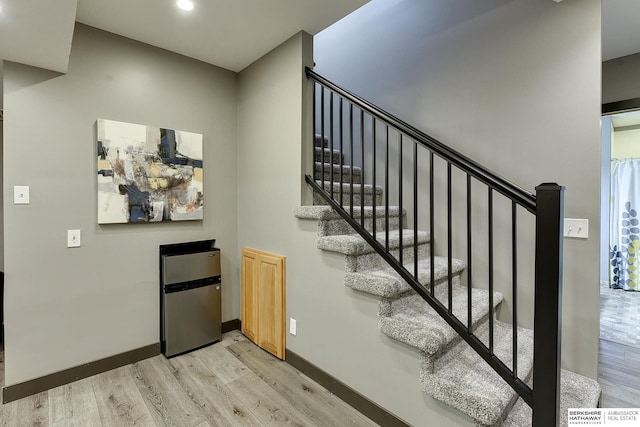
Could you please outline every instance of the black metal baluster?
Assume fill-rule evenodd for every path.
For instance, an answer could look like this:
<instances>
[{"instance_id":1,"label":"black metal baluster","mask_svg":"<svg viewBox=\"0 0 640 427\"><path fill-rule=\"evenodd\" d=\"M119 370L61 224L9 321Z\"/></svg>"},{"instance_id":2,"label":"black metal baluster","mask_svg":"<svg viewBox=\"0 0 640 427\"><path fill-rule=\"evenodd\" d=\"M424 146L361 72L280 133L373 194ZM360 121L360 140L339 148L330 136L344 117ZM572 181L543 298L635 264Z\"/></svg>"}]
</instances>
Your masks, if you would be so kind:
<instances>
[{"instance_id":1,"label":"black metal baluster","mask_svg":"<svg viewBox=\"0 0 640 427\"><path fill-rule=\"evenodd\" d=\"M448 161L447 166L447 258L447 265L448 271L447 275L448 293L448 308L449 314L452 314L453 287L452 278L452 166Z\"/></svg>"},{"instance_id":2,"label":"black metal baluster","mask_svg":"<svg viewBox=\"0 0 640 427\"><path fill-rule=\"evenodd\" d=\"M398 164L399 169L398 186L399 194L398 198L399 202L399 212L403 212L403 192L402 194L403 186L403 136L400 132L399 137L399 166ZM403 231L402 220L400 220L399 233L399 261L402 266L403 264Z\"/></svg>"},{"instance_id":3,"label":"black metal baluster","mask_svg":"<svg viewBox=\"0 0 640 427\"><path fill-rule=\"evenodd\" d=\"M376 233L377 212L376 207L377 207L376 180L376 143L377 145L376 136L376 120L374 116L372 116L372 155L373 159L372 170L372 188L373 202L372 200L373 213L372 234L374 239L377 240ZM362 184L364 189L364 182L363 184Z\"/></svg>"},{"instance_id":4,"label":"black metal baluster","mask_svg":"<svg viewBox=\"0 0 640 427\"><path fill-rule=\"evenodd\" d=\"M344 114L343 109L344 99L340 96L339 113L339 123L340 145L340 155L341 161L339 167L340 171L339 176L340 190L340 207L344 206L344 184L342 171L344 155L344 140L343 135L344 129L343 116Z\"/></svg>"},{"instance_id":5,"label":"black metal baluster","mask_svg":"<svg viewBox=\"0 0 640 427\"><path fill-rule=\"evenodd\" d=\"M332 90L330 93L330 114L329 118L330 124L330 139L329 143L331 163L330 189L330 195L333 200L334 198L334 177L333 170L335 166L334 157L334 103L334 93ZM322 148L322 149L324 153L324 148ZM342 165L338 165L339 167Z\"/></svg>"},{"instance_id":6,"label":"black metal baluster","mask_svg":"<svg viewBox=\"0 0 640 427\"><path fill-rule=\"evenodd\" d=\"M386 148L385 161L385 186L384 190L385 198L385 248L386 252L389 252L389 126L385 124L386 128L386 137L385 144Z\"/></svg>"},{"instance_id":7,"label":"black metal baluster","mask_svg":"<svg viewBox=\"0 0 640 427\"><path fill-rule=\"evenodd\" d=\"M518 378L518 366L517 362L518 348L518 336L517 329L518 325L517 316L517 204L512 201L512 314L513 336L512 338L513 342L513 364L512 369L514 378Z\"/></svg>"},{"instance_id":8,"label":"black metal baluster","mask_svg":"<svg viewBox=\"0 0 640 427\"><path fill-rule=\"evenodd\" d=\"M434 242L435 238L434 205L434 153L430 150L430 176L429 180L430 192L430 207L429 205L430 213L430 260L430 293L433 298L434 294L435 268Z\"/></svg>"},{"instance_id":9,"label":"black metal baluster","mask_svg":"<svg viewBox=\"0 0 640 427\"><path fill-rule=\"evenodd\" d=\"M360 108L360 136L361 158L361 169L360 196L361 218L361 224L364 229L365 227L364 202L364 187L365 165L365 160L364 137L364 111Z\"/></svg>"},{"instance_id":10,"label":"black metal baluster","mask_svg":"<svg viewBox=\"0 0 640 427\"><path fill-rule=\"evenodd\" d=\"M418 281L418 162L417 151L418 145L416 141L413 141L414 145L413 156L413 163L414 167L413 172L413 192L414 196L413 201L414 231L414 276Z\"/></svg>"},{"instance_id":11,"label":"black metal baluster","mask_svg":"<svg viewBox=\"0 0 640 427\"><path fill-rule=\"evenodd\" d=\"M316 147L315 137L317 130L318 123L317 110L317 104L318 100L317 93L317 89L318 83L314 82L313 85L313 137L312 148L314 153L313 158L313 175L315 180L315 145ZM319 181L322 183L322 180Z\"/></svg>"},{"instance_id":12,"label":"black metal baluster","mask_svg":"<svg viewBox=\"0 0 640 427\"><path fill-rule=\"evenodd\" d=\"M320 148L321 152L320 165L320 172L321 180L323 187L326 181L325 174L324 149L325 127L325 88L322 88L321 93L321 98L320 107L321 111L320 116L321 123L320 140ZM314 161L314 168L315 166L315 159Z\"/></svg>"},{"instance_id":13,"label":"black metal baluster","mask_svg":"<svg viewBox=\"0 0 640 427\"><path fill-rule=\"evenodd\" d=\"M493 277L494 272L493 269L493 189L489 187L488 190L488 261L488 273L489 279L488 283L489 293L489 349L491 354L493 354L494 333L494 318Z\"/></svg>"},{"instance_id":14,"label":"black metal baluster","mask_svg":"<svg viewBox=\"0 0 640 427\"><path fill-rule=\"evenodd\" d=\"M353 105L351 102L349 105L349 122L350 136L349 140L350 146L350 180L350 216L353 217L353 197L354 163L354 137L353 114Z\"/></svg>"},{"instance_id":15,"label":"black metal baluster","mask_svg":"<svg viewBox=\"0 0 640 427\"><path fill-rule=\"evenodd\" d=\"M471 175L467 174L467 330L472 333L472 259L472 206L471 183Z\"/></svg>"}]
</instances>

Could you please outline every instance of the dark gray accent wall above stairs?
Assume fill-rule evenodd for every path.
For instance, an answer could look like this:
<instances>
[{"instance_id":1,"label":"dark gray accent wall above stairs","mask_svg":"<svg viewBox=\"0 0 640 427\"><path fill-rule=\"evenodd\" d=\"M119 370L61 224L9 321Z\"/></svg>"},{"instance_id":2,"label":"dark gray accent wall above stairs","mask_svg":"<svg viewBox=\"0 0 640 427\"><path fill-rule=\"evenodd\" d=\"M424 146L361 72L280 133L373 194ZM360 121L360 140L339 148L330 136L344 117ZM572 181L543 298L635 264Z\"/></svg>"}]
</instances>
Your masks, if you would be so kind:
<instances>
[{"instance_id":1,"label":"dark gray accent wall above stairs","mask_svg":"<svg viewBox=\"0 0 640 427\"><path fill-rule=\"evenodd\" d=\"M602 103L604 104L640 98L640 90L637 83L637 76L640 69L640 53L635 54L602 62Z\"/></svg>"}]
</instances>

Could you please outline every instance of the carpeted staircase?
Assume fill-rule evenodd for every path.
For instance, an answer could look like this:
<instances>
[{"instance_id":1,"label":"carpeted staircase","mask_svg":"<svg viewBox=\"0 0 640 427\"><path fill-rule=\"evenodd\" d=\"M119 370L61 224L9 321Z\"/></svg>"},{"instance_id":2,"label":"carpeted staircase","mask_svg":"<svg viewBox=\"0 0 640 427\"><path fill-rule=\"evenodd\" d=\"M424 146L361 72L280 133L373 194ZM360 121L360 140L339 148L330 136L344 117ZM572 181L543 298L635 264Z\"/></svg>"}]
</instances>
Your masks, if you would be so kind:
<instances>
[{"instance_id":1,"label":"carpeted staircase","mask_svg":"<svg viewBox=\"0 0 640 427\"><path fill-rule=\"evenodd\" d=\"M301 220L318 220L318 249L344 254L346 262L345 285L359 292L367 293L379 298L378 325L381 332L416 349L421 355L419 379L424 392L470 416L478 426L531 426L531 410L503 380L455 332L331 207L326 206L322 196L314 195L314 206L303 206L295 210L295 216ZM381 188L363 184L361 170L344 165L340 153L336 150L330 151L326 140L316 137L316 151L315 178L318 182L322 173L321 158L326 162L322 186L330 192L329 176L332 172L334 197L339 199L341 173L343 182L342 186L343 204L348 206L353 188L353 216L359 219L364 213L366 229L371 232L375 209L376 229L379 240L384 241L385 223ZM418 276L420 282L429 288L432 267L434 271L435 297L447 305L448 259L438 256L434 256L434 266L430 265L429 232L418 231L416 241L413 230L400 231L404 213L397 207L389 207L389 252L397 258L402 237L403 261L408 271L413 271L414 245L418 245ZM561 380L561 426L567 426L567 407L597 407L601 389L596 381L563 369ZM473 325L476 335L486 344L488 340L488 321L490 310L497 310L504 297L498 291L493 294L493 307L489 307L488 290L473 288L471 300ZM533 361L533 331L518 327L518 371L521 379L531 385ZM494 320L494 352L508 367L512 366L512 325ZM453 259L453 313L465 322L467 317L467 288L460 285L460 277L466 267L462 260ZM363 214L360 205L363 192L365 205Z\"/></svg>"}]
</instances>

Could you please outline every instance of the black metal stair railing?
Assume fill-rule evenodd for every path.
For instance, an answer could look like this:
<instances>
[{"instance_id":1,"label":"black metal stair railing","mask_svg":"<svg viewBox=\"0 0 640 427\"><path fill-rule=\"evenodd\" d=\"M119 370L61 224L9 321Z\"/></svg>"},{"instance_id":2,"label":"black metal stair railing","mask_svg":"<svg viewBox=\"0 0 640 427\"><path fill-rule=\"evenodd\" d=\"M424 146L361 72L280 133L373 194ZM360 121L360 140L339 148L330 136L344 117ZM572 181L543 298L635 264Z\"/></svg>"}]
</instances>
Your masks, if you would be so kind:
<instances>
[{"instance_id":1,"label":"black metal stair railing","mask_svg":"<svg viewBox=\"0 0 640 427\"><path fill-rule=\"evenodd\" d=\"M517 393L533 410L532 426L537 427L558 426L560 386L560 326L561 316L563 188L555 184L542 184L536 188L535 196L433 138L359 97L347 91L307 68L306 73L313 85L314 107L314 160L315 176L307 175L306 180L320 196L342 216L377 252ZM532 389L518 376L518 302L519 280L518 236L522 233L519 220L522 213L535 216L535 244L533 381L536 386ZM495 249L494 235L499 225L510 233L512 353L510 367L494 353L494 281ZM487 284L489 299L489 335L487 343L474 334L472 319L471 288L478 279L474 274L478 260L474 251L477 217L486 217L486 251L481 252L483 266L487 271ZM437 230L447 228L443 241L448 259L446 284L448 295L445 305L436 298L434 292L434 268L430 268L430 279L428 288L418 280L418 229L423 224L429 231L429 261L433 267ZM452 263L455 221L461 214L465 219L467 308L466 319L460 320L453 312L452 302L453 272ZM389 216L392 191L400 209L401 217L397 255L390 249ZM367 209L365 181L370 183L373 193L373 205L377 205L376 186L383 187L384 200L378 208L372 208L370 227L366 228L365 213ZM498 195L510 205L510 224L496 224L494 209ZM478 213L478 198L472 190L479 186L486 189L486 211ZM405 239L413 245L411 264L404 265ZM402 213L405 208L413 226L411 230L402 230ZM454 205L454 194L458 200L461 195L465 206L460 214ZM377 219L383 220L384 232L377 230ZM447 195L437 194L443 186ZM360 205L359 214L354 208L354 203ZM335 161L334 154L337 150L339 162Z\"/></svg>"}]
</instances>

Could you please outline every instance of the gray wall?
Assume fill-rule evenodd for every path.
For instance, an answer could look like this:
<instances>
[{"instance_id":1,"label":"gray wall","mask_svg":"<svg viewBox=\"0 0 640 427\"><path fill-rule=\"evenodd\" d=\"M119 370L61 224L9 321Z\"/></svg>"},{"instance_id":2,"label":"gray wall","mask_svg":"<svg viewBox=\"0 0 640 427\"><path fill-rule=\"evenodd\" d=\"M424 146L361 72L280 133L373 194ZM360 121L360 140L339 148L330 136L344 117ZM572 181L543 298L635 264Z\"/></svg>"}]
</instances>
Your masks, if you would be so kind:
<instances>
[{"instance_id":1,"label":"gray wall","mask_svg":"<svg viewBox=\"0 0 640 427\"><path fill-rule=\"evenodd\" d=\"M4 121L5 269L6 384L11 385L85 363L159 342L158 244L216 238L222 251L223 297L223 321L240 317L239 270L237 252L237 116L237 74L82 25L76 25L68 73L64 75L14 63L4 63L4 106L7 113ZM98 118L161 126L204 134L205 196L204 220L184 223L97 226L96 168L96 122ZM14 185L30 185L31 205L13 205L12 197ZM82 248L66 249L66 229L82 229Z\"/></svg>"},{"instance_id":2,"label":"gray wall","mask_svg":"<svg viewBox=\"0 0 640 427\"><path fill-rule=\"evenodd\" d=\"M640 53L610 60L602 63L602 103L607 103L636 98L640 98L640 78L638 78L640 71Z\"/></svg>"},{"instance_id":3,"label":"gray wall","mask_svg":"<svg viewBox=\"0 0 640 427\"><path fill-rule=\"evenodd\" d=\"M289 241L294 238L289 230L295 222L291 210L300 204L300 195L303 187L302 158L303 119L304 115L303 89L307 83L303 73L304 66L311 64L312 39L307 33L299 33L239 73L238 81L238 120L241 125L238 130L238 185L241 190L238 198L239 248L248 246L288 256Z\"/></svg>"},{"instance_id":4,"label":"gray wall","mask_svg":"<svg viewBox=\"0 0 640 427\"><path fill-rule=\"evenodd\" d=\"M423 130L530 191L540 183L554 181L566 186L566 217L590 218L591 231L589 240L564 240L563 366L594 378L597 374L599 307L598 284L600 132L600 0L591 0L556 3L521 0L497 0L480 4L472 0L459 1L454 9L447 0L401 0L390 3L375 0L315 37L316 71ZM532 244L528 253L519 252L522 257L531 256Z\"/></svg>"}]
</instances>

